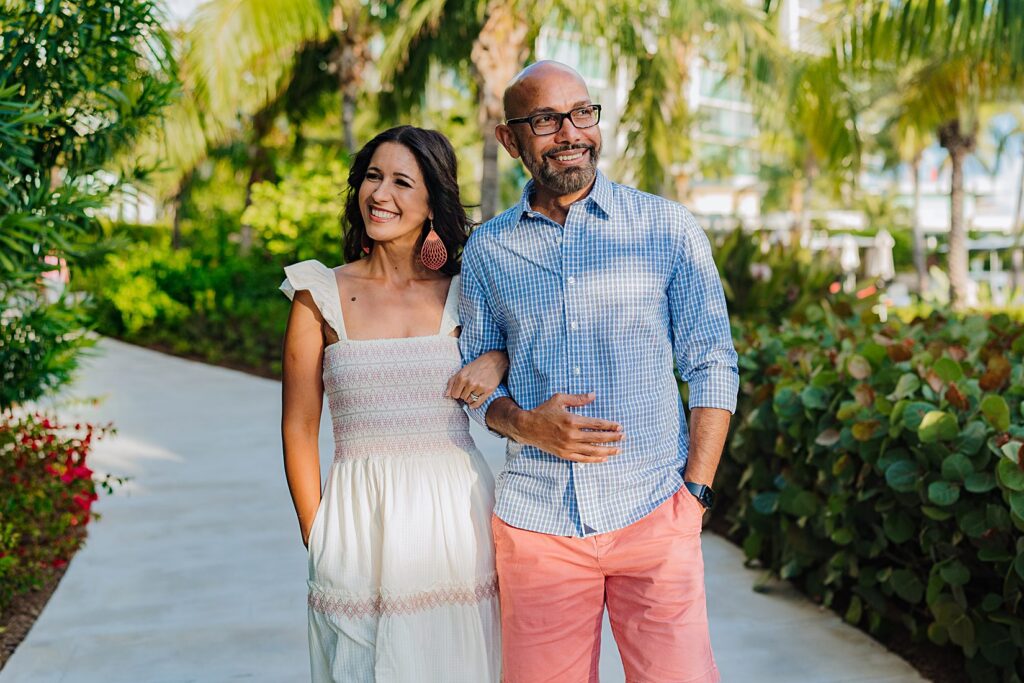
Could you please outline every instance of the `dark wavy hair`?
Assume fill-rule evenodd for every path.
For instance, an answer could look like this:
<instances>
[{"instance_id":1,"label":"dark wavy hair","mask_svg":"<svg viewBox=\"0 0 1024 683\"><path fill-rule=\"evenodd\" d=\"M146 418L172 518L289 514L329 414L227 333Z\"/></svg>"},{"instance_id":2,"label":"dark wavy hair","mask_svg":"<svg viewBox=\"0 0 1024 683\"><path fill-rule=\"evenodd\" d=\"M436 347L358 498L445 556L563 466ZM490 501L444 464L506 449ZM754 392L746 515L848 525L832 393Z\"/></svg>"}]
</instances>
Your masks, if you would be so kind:
<instances>
[{"instance_id":1,"label":"dark wavy hair","mask_svg":"<svg viewBox=\"0 0 1024 683\"><path fill-rule=\"evenodd\" d=\"M363 247L370 245L359 204L359 189L364 180L373 155L381 144L392 142L404 145L416 159L428 192L428 201L433 213L433 227L447 249L448 259L439 271L454 276L460 272L461 252L473 224L468 217L461 201L457 176L457 159L451 144L444 135L436 131L404 125L381 132L355 154L348 176L348 189L344 213L345 231L344 255L347 262L355 262L364 256ZM418 250L429 231L429 220L423 225L417 246Z\"/></svg>"}]
</instances>

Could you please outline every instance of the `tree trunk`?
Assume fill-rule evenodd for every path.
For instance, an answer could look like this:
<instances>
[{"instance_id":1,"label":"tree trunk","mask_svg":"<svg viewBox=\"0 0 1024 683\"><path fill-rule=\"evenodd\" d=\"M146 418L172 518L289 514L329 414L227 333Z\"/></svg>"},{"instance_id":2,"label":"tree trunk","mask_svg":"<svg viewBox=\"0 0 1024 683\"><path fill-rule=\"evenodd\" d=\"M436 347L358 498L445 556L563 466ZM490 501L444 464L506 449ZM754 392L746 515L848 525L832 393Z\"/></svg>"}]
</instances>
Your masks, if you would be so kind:
<instances>
[{"instance_id":1,"label":"tree trunk","mask_svg":"<svg viewBox=\"0 0 1024 683\"><path fill-rule=\"evenodd\" d=\"M920 167L922 155L918 153L911 162L911 167L913 178L912 230L913 240L913 259L916 275L916 285L917 293L923 297L929 286L925 241L923 226L920 219L921 190L920 185Z\"/></svg>"},{"instance_id":2,"label":"tree trunk","mask_svg":"<svg viewBox=\"0 0 1024 683\"><path fill-rule=\"evenodd\" d=\"M812 153L808 153L804 163L803 176L797 195L793 197L796 211L792 240L793 246L803 246L809 240L811 229L810 209L813 197L813 185L817 172L817 165Z\"/></svg>"},{"instance_id":3,"label":"tree trunk","mask_svg":"<svg viewBox=\"0 0 1024 683\"><path fill-rule=\"evenodd\" d=\"M483 153L480 196L481 200L481 217L484 222L496 215L500 194L500 181L498 171L498 144L494 134L495 127L503 120L503 95L505 87L523 67L528 53L526 42L528 27L507 3L495 1L488 7L488 17L473 47L471 55L474 75L476 76L480 109L480 120L483 137Z\"/></svg>"},{"instance_id":4,"label":"tree trunk","mask_svg":"<svg viewBox=\"0 0 1024 683\"><path fill-rule=\"evenodd\" d=\"M948 267L950 282L950 300L954 310L961 311L966 308L968 301L968 255L966 229L964 221L963 161L973 151L975 140L974 133L961 131L959 120L954 120L939 129L940 144L949 152L952 169L952 178L950 196L951 207L949 240Z\"/></svg>"},{"instance_id":5,"label":"tree trunk","mask_svg":"<svg viewBox=\"0 0 1024 683\"><path fill-rule=\"evenodd\" d=\"M334 3L329 18L329 24L338 42L338 46L331 55L330 71L334 73L338 81L341 111L341 123L343 144L349 153L354 153L356 144L354 130L355 109L367 53L367 39L364 34L361 18L355 9L353 16L347 16L340 3Z\"/></svg>"},{"instance_id":6,"label":"tree trunk","mask_svg":"<svg viewBox=\"0 0 1024 683\"><path fill-rule=\"evenodd\" d=\"M262 143L269 131L271 123L270 115L265 111L254 115L252 122L252 139L248 147L250 172L246 187L243 211L250 206L253 186L257 183L268 180L275 181L275 175L268 151ZM247 256L251 251L254 242L252 226L242 223L240 230L240 244L239 251L241 256Z\"/></svg>"},{"instance_id":7,"label":"tree trunk","mask_svg":"<svg viewBox=\"0 0 1024 683\"><path fill-rule=\"evenodd\" d=\"M181 248L181 225L182 215L185 203L188 201L192 185L195 170L194 168L182 176L179 182L177 191L172 199L172 249L176 251Z\"/></svg>"}]
</instances>

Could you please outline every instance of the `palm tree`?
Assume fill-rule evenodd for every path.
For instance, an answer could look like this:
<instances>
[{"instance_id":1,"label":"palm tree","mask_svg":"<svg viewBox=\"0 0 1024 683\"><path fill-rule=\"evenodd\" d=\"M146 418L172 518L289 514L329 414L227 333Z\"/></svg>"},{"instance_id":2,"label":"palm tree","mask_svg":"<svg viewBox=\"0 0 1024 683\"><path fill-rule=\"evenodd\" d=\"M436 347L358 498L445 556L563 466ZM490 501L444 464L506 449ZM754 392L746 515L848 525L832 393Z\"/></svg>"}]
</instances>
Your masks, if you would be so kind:
<instances>
[{"instance_id":1,"label":"palm tree","mask_svg":"<svg viewBox=\"0 0 1024 683\"><path fill-rule=\"evenodd\" d=\"M836 43L836 53L847 66L871 73L890 72L899 64L914 64L917 70L902 93L900 106L915 121L928 124L949 154L952 169L948 268L953 309L963 309L967 304L968 260L964 214L963 163L977 145L981 105L988 103L1015 101L1024 85L1024 20L1017 0L989 0L978 3L940 3L935 0L870 0L866 2L850 2L848 19Z\"/></svg>"},{"instance_id":2,"label":"palm tree","mask_svg":"<svg viewBox=\"0 0 1024 683\"><path fill-rule=\"evenodd\" d=\"M854 183L861 161L861 142L857 114L863 107L849 81L831 55L796 53L773 72L767 72L754 88L764 151L791 171L789 208L793 215L792 242L803 245L810 234L810 211L815 202L815 191L820 177L831 182L831 194L836 195Z\"/></svg>"},{"instance_id":3,"label":"palm tree","mask_svg":"<svg viewBox=\"0 0 1024 683\"><path fill-rule=\"evenodd\" d=\"M497 144L491 133L502 117L501 95L510 78L524 66L534 40L543 27L556 27L609 51L611 64L624 64L634 79L620 122L625 127L627 168L638 186L664 192L673 167L689 158L687 127L690 121L686 104L686 87L691 64L700 50L707 49L723 56L734 71L744 73L741 67L775 51L775 42L764 24L764 15L741 0L689 0L667 3L650 0L607 1L551 0L540 2L485 0L410 0L404 4L388 35L387 46L379 63L383 81L392 87L383 102L398 109L414 106L425 89L429 71L425 65L431 60L450 67L470 62L480 105L484 150L482 197L483 218L492 216L497 205Z\"/></svg>"},{"instance_id":4,"label":"palm tree","mask_svg":"<svg viewBox=\"0 0 1024 683\"><path fill-rule=\"evenodd\" d=\"M386 28L387 45L378 62L384 87L380 101L384 116L393 117L416 107L428 86L431 63L451 67L468 66L474 82L483 147L481 183L481 214L484 221L496 215L499 196L498 143L492 132L503 119L503 92L506 85L525 65L529 52L529 39L535 37L538 26L537 19L544 8L533 3L492 0L408 0L401 4Z\"/></svg>"}]
</instances>

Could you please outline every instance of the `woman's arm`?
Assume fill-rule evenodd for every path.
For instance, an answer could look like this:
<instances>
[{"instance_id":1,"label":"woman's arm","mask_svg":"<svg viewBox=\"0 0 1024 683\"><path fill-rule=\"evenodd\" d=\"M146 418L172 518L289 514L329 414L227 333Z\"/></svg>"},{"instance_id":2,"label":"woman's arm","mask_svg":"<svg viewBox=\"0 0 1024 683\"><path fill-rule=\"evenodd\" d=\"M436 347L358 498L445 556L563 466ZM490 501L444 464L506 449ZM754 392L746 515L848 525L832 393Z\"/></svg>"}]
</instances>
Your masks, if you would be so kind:
<instances>
[{"instance_id":1,"label":"woman's arm","mask_svg":"<svg viewBox=\"0 0 1024 683\"><path fill-rule=\"evenodd\" d=\"M324 344L322 329L323 319L308 291L302 290L296 292L290 314L283 347L282 432L285 474L298 519L303 543L307 545L311 528L321 497L321 487L318 442L323 396L322 363Z\"/></svg>"},{"instance_id":2,"label":"woman's arm","mask_svg":"<svg viewBox=\"0 0 1024 683\"><path fill-rule=\"evenodd\" d=\"M509 367L509 359L506 352L494 350L484 353L457 372L449 381L446 392L446 396L461 400L471 407L477 406L489 397L503 380Z\"/></svg>"}]
</instances>

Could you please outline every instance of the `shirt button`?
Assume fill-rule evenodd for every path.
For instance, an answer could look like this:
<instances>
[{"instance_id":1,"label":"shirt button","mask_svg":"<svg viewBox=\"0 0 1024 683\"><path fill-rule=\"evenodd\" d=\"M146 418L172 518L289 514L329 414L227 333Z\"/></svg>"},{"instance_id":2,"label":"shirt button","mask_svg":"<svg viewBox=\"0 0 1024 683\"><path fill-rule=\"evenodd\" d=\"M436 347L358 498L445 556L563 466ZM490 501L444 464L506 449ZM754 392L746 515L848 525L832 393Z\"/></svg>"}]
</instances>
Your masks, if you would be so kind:
<instances>
[{"instance_id":1,"label":"shirt button","mask_svg":"<svg viewBox=\"0 0 1024 683\"><path fill-rule=\"evenodd\" d=\"M576 280L575 276L569 276L567 279L568 284L575 284Z\"/></svg>"},{"instance_id":2,"label":"shirt button","mask_svg":"<svg viewBox=\"0 0 1024 683\"><path fill-rule=\"evenodd\" d=\"M579 366L575 366L573 369L573 373L578 376L579 375L581 374L581 369Z\"/></svg>"},{"instance_id":3,"label":"shirt button","mask_svg":"<svg viewBox=\"0 0 1024 683\"><path fill-rule=\"evenodd\" d=\"M556 244L560 245L562 242L562 237L558 236L555 238Z\"/></svg>"},{"instance_id":4,"label":"shirt button","mask_svg":"<svg viewBox=\"0 0 1024 683\"><path fill-rule=\"evenodd\" d=\"M577 330L579 326L577 321L572 321L570 324L570 328L573 330Z\"/></svg>"}]
</instances>

